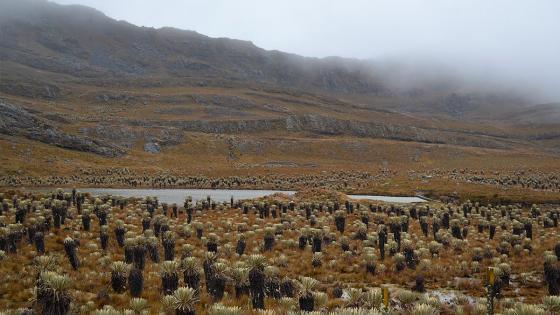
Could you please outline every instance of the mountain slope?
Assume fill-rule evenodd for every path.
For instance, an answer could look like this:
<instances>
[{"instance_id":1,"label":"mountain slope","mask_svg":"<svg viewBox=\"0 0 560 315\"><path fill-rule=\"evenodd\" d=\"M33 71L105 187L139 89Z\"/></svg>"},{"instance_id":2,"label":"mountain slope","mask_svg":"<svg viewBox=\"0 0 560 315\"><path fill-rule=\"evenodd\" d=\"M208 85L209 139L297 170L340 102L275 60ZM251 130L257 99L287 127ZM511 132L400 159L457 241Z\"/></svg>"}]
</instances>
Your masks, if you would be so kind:
<instances>
[{"instance_id":1,"label":"mountain slope","mask_svg":"<svg viewBox=\"0 0 560 315\"><path fill-rule=\"evenodd\" d=\"M64 6L41 0L5 0L0 3L0 110L0 146L7 147L40 142L52 146L44 152L58 152L63 157L79 159L80 165L105 164L97 159L112 157L111 163L129 163L141 168L148 154L159 154L164 159L181 163L196 159L201 166L211 160L228 170L266 165L316 165L317 169L366 167L374 161L398 160L407 167L410 155L417 161L418 152L427 152L427 161L442 161L448 158L442 151L454 152L453 156L475 156L497 151L514 156L528 154L558 154L560 125L552 118L560 114L556 105L531 106L525 99L509 93L468 88L446 76L436 77L404 88L395 88L394 76L398 69L380 66L374 62L340 58L308 58L276 51L267 51L245 41L208 37L194 32L168 28L157 29L140 27L121 21L116 21L93 9L80 6ZM14 149L4 156L8 159L0 168L13 170L22 156ZM461 159L453 159L454 167L462 167ZM201 161L197 149L210 159Z\"/></svg>"},{"instance_id":2,"label":"mountain slope","mask_svg":"<svg viewBox=\"0 0 560 315\"><path fill-rule=\"evenodd\" d=\"M3 62L13 62L39 69L82 78L93 78L100 79L108 75L125 78L151 76L182 78L217 79L230 81L253 82L305 89L319 89L338 92L380 92L382 88L369 73L366 63L351 60L306 58L280 52L263 50L246 41L208 38L195 32L166 28L160 29L142 28L114 20L93 9L79 6L61 6L50 2L35 0L7 0L0 3L0 11L5 12L0 17L1 58Z\"/></svg>"}]
</instances>

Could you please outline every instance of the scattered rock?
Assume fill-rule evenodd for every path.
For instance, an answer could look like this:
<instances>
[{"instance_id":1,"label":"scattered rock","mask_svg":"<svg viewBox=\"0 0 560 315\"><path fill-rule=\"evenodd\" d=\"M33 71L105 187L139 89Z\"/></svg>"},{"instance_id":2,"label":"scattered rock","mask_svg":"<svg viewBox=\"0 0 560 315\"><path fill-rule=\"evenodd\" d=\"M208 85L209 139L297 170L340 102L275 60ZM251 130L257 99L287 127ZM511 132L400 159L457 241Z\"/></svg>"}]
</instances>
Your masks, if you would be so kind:
<instances>
[{"instance_id":1,"label":"scattered rock","mask_svg":"<svg viewBox=\"0 0 560 315\"><path fill-rule=\"evenodd\" d=\"M144 151L155 154L157 154L161 152L161 148L159 144L155 142L149 142L144 145Z\"/></svg>"}]
</instances>

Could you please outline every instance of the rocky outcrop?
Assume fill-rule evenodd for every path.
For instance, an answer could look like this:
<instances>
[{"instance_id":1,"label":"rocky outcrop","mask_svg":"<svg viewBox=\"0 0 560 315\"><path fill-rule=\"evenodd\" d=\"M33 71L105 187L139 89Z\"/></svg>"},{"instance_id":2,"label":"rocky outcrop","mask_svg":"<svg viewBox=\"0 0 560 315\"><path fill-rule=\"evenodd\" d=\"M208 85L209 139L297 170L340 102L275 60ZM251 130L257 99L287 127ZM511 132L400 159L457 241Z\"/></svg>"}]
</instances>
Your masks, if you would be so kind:
<instances>
[{"instance_id":1,"label":"rocky outcrop","mask_svg":"<svg viewBox=\"0 0 560 315\"><path fill-rule=\"evenodd\" d=\"M428 143L437 143L479 147L498 148L507 148L511 146L511 140L494 136L481 134L471 134L458 131L452 131L444 129L430 128L424 128L404 125L388 124L377 122L368 122L352 120L346 120L323 116L310 114L301 116L291 116L285 119L287 131L304 131L327 135L344 135L362 137L381 138L404 141L410 141Z\"/></svg>"},{"instance_id":2,"label":"rocky outcrop","mask_svg":"<svg viewBox=\"0 0 560 315\"><path fill-rule=\"evenodd\" d=\"M209 133L214 133L227 134L249 132L256 132L270 130L278 130L285 129L285 119L264 119L260 120L240 120L204 121L187 121L169 122L168 124L181 128L186 131L191 131Z\"/></svg>"},{"instance_id":3,"label":"rocky outcrop","mask_svg":"<svg viewBox=\"0 0 560 315\"><path fill-rule=\"evenodd\" d=\"M122 156L126 152L119 147L101 141L96 139L68 134L58 129L50 121L40 118L21 107L7 102L0 99L0 133L12 136L19 136L69 149L86 152L90 152L101 155L111 157Z\"/></svg>"},{"instance_id":4,"label":"rocky outcrop","mask_svg":"<svg viewBox=\"0 0 560 315\"><path fill-rule=\"evenodd\" d=\"M7 94L21 96L31 98L52 99L56 99L60 93L60 88L57 86L49 84L45 84L38 82L18 82L0 79L0 91Z\"/></svg>"},{"instance_id":5,"label":"rocky outcrop","mask_svg":"<svg viewBox=\"0 0 560 315\"><path fill-rule=\"evenodd\" d=\"M149 142L144 144L144 151L155 154L157 154L161 152L161 148L157 142Z\"/></svg>"},{"instance_id":6,"label":"rocky outcrop","mask_svg":"<svg viewBox=\"0 0 560 315\"><path fill-rule=\"evenodd\" d=\"M82 135L109 142L124 148L131 149L136 142L143 139L148 143L158 143L159 146L170 146L179 144L182 142L183 134L183 130L171 127L145 128L137 128L124 124L100 124L95 127L86 127L79 129Z\"/></svg>"},{"instance_id":7,"label":"rocky outcrop","mask_svg":"<svg viewBox=\"0 0 560 315\"><path fill-rule=\"evenodd\" d=\"M130 121L131 124L145 127L172 126L186 131L221 134L254 133L269 131L302 132L324 135L343 135L357 137L379 138L406 141L410 141L426 143L436 143L489 148L509 148L517 140L496 135L464 132L444 129L430 128L424 128L404 125L388 124L380 122L369 122L339 119L320 115L310 114L298 116L288 116L287 118L240 120L194 121L175 121L171 122L151 121Z\"/></svg>"}]
</instances>

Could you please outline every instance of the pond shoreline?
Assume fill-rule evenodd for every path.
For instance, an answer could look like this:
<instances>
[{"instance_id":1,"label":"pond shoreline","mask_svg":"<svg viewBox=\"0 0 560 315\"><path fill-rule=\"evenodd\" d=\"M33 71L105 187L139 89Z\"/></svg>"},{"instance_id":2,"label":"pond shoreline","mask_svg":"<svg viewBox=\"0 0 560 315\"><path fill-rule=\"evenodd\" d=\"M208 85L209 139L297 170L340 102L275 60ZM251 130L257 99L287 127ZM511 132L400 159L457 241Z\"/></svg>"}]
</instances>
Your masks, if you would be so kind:
<instances>
[{"instance_id":1,"label":"pond shoreline","mask_svg":"<svg viewBox=\"0 0 560 315\"><path fill-rule=\"evenodd\" d=\"M293 190L244 189L218 189L198 188L194 189L172 188L112 188L106 187L102 188L92 187L75 187L77 191L99 196L100 195L108 195L121 196L127 198L143 198L148 196L157 197L161 202L181 204L186 197L190 196L194 200L205 200L208 196L213 200L221 202L229 201L232 197L236 200L245 200L259 198L277 194L283 194L292 197L299 191ZM356 201L364 200L400 204L406 204L423 203L430 201L418 196L396 196L374 195L366 195L344 194L348 199ZM48 187L34 187L32 188L20 188L24 191L39 192L49 192L58 188ZM74 188L60 188L67 192L71 191Z\"/></svg>"}]
</instances>

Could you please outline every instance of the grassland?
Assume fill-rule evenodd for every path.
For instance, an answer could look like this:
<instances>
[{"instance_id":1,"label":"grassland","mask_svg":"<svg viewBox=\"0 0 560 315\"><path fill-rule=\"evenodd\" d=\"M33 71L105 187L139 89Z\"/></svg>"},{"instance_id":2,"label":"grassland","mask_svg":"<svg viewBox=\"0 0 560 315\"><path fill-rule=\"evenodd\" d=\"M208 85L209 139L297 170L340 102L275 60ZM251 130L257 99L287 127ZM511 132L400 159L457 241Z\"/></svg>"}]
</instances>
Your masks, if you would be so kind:
<instances>
[{"instance_id":1,"label":"grassland","mask_svg":"<svg viewBox=\"0 0 560 315\"><path fill-rule=\"evenodd\" d=\"M176 286L188 286L182 279L190 263L194 263L201 278L198 299L189 306L197 313L222 314L218 308L227 308L235 314L258 313L251 301L253 291L245 291L255 284L246 277L258 258L264 266L265 309L281 314L301 308L303 276L319 281L312 289L315 310L343 312L350 307L383 309L379 288L387 287L391 293L390 310L402 314L418 314L420 305L441 314L465 313L476 314L485 308L485 278L488 267L496 268L501 292L495 308L504 312L528 306L536 310L554 310L559 301L542 299L549 294L547 286L552 280L543 273L543 262L550 262L558 241L555 208L545 205L529 208L518 206L485 206L473 203L449 204L438 202L414 206L345 202L336 191L313 190L299 193L294 199L278 196L250 202L219 203L202 201L187 203L185 209L179 205L177 217L170 206L151 199L141 200L84 196L58 193L39 195L5 193L1 237L4 248L0 269L3 278L0 303L4 309L31 307L44 312L44 301L38 298L35 288L37 277L48 271L67 276L71 282L58 293L69 298L74 312L87 313L109 306L115 309L131 309L135 312L174 312L162 286L166 260L174 261L172 271L178 278ZM132 293L133 283L127 282L124 293L117 292L113 286L114 262L128 262L127 270L141 267L143 278L141 294ZM225 280L225 287L212 290L212 269ZM66 247L69 239L75 245L77 267L73 268ZM136 256L134 248L149 246L155 246L159 258L154 260L150 250ZM43 232L45 254L37 244L36 232ZM107 247L103 248L99 238L105 233L109 240ZM21 233L13 248L8 240L15 234ZM61 227L56 227L57 217L64 212ZM342 217L346 228L340 230L337 222ZM107 217L107 225L102 227L103 212ZM421 223L427 224L427 234L423 234ZM165 243L170 239L174 240L170 250ZM202 272L203 262L212 266ZM240 239L246 246L239 252ZM83 217L90 218L87 229ZM491 227L495 229L495 235L489 236ZM118 243L120 229L123 243ZM17 214L21 223L14 224ZM386 232L388 242L380 235ZM419 276L423 287L418 287Z\"/></svg>"}]
</instances>

